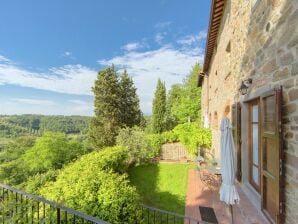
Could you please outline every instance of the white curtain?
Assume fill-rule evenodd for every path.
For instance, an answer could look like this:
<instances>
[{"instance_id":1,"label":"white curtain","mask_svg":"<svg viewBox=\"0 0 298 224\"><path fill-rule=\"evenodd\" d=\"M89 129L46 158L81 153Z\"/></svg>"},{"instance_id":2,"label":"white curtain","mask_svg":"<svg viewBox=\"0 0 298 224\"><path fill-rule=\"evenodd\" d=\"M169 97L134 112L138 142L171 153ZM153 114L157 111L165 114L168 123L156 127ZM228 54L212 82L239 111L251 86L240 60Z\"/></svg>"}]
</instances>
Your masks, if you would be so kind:
<instances>
[{"instance_id":1,"label":"white curtain","mask_svg":"<svg viewBox=\"0 0 298 224\"><path fill-rule=\"evenodd\" d=\"M221 152L221 166L222 180L222 184L220 188L220 200L224 202L229 205L238 204L240 199L235 185L236 165L235 147L234 144L232 132L232 126L228 118L223 118L221 122L220 130L221 130L220 148Z\"/></svg>"}]
</instances>

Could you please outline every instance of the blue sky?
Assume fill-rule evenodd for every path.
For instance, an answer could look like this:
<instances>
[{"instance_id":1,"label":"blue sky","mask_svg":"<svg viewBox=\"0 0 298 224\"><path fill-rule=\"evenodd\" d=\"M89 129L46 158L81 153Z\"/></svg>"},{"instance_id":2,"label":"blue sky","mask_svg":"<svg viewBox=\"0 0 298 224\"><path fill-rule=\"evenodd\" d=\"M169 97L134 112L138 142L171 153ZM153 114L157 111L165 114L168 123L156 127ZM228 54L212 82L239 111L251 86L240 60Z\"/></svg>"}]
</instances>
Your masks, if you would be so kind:
<instances>
[{"instance_id":1,"label":"blue sky","mask_svg":"<svg viewBox=\"0 0 298 224\"><path fill-rule=\"evenodd\" d=\"M157 79L165 80L168 90L172 84L181 82L196 62L202 62L203 58L210 6L210 0L129 0L125 1L117 0L66 0L28 1L7 0L1 1L0 18L0 114L20 114L29 113L75 115L93 115L93 98L91 90L98 70L113 63L120 72L125 68L133 78L140 98L142 111L146 114L150 114L153 94Z\"/></svg>"}]
</instances>

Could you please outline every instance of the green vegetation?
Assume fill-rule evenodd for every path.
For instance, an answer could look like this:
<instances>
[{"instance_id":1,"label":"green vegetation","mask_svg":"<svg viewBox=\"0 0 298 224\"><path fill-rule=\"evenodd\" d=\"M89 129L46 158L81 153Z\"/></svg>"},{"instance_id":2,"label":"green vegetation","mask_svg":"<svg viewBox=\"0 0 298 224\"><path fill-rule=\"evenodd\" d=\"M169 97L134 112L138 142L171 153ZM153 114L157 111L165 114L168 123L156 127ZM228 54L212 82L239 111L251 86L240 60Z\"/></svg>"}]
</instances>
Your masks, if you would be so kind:
<instances>
[{"instance_id":1,"label":"green vegetation","mask_svg":"<svg viewBox=\"0 0 298 224\"><path fill-rule=\"evenodd\" d=\"M200 99L200 89L196 87L197 76L201 66L196 65L182 84L173 85L166 97L165 83L158 81L153 102L153 116L144 118L139 107L139 100L132 80L125 71L119 76L113 65L99 72L93 88L95 113L94 118L75 116L66 117L60 116L26 115L16 116L0 116L0 162L0 182L8 184L57 202L113 223L134 223L135 219L139 217L139 202L173 212L184 214L184 209L187 179L187 174L192 165L168 164L151 164L159 155L162 144L170 142L181 142L192 155L196 155L199 146L211 147L211 134L209 130L199 127Z\"/></svg>"},{"instance_id":2,"label":"green vegetation","mask_svg":"<svg viewBox=\"0 0 298 224\"><path fill-rule=\"evenodd\" d=\"M0 182L15 186L17 185L24 184L30 176L47 172L53 169L60 169L66 164L79 157L79 156L88 152L88 148L86 149L83 143L75 139L68 139L66 135L62 133L45 132L42 137L35 138L31 136L26 136L18 138L1 151L0 156L0 161L2 161L0 165Z\"/></svg>"},{"instance_id":3,"label":"green vegetation","mask_svg":"<svg viewBox=\"0 0 298 224\"><path fill-rule=\"evenodd\" d=\"M201 89L197 87L197 79L201 69L200 65L196 64L193 68L189 75L187 76L182 85L173 85L168 95L167 103L168 111L168 115L171 119L173 121L180 124L187 122L195 122L199 123L200 119L201 95Z\"/></svg>"},{"instance_id":4,"label":"green vegetation","mask_svg":"<svg viewBox=\"0 0 298 224\"><path fill-rule=\"evenodd\" d=\"M142 115L139 106L139 100L136 94L136 90L131 79L128 77L125 71L120 80L113 65L99 72L93 88L92 89L95 95L94 106L95 117L92 118L89 133L90 140L95 148L101 148L105 146L114 146L118 132L120 128L125 126L132 127L136 125L140 125Z\"/></svg>"},{"instance_id":5,"label":"green vegetation","mask_svg":"<svg viewBox=\"0 0 298 224\"><path fill-rule=\"evenodd\" d=\"M177 164L148 164L134 167L129 170L129 177L133 185L136 186L143 203L147 205L170 211L175 212L179 214L184 214L185 206L185 199L186 195L187 185L188 170L194 167L193 165Z\"/></svg>"},{"instance_id":6,"label":"green vegetation","mask_svg":"<svg viewBox=\"0 0 298 224\"><path fill-rule=\"evenodd\" d=\"M165 126L166 106L166 90L165 83L163 83L159 78L158 80L156 90L154 95L152 111L152 132L155 133L160 133L164 131L165 131Z\"/></svg>"},{"instance_id":7,"label":"green vegetation","mask_svg":"<svg viewBox=\"0 0 298 224\"><path fill-rule=\"evenodd\" d=\"M70 207L100 218L115 224L122 223L134 223L135 219L139 217L139 198L135 187L131 186L127 178L127 174L119 174L125 172L127 168L127 149L122 147L111 147L83 156L78 160L62 169L54 182L50 182L40 189L41 195L51 200L57 201Z\"/></svg>"},{"instance_id":8,"label":"green vegetation","mask_svg":"<svg viewBox=\"0 0 298 224\"><path fill-rule=\"evenodd\" d=\"M16 137L26 135L40 135L43 131L62 132L68 134L79 133L86 134L89 124L91 118L82 116L56 116L34 115L14 115L10 116L4 115L0 115L0 137Z\"/></svg>"}]
</instances>

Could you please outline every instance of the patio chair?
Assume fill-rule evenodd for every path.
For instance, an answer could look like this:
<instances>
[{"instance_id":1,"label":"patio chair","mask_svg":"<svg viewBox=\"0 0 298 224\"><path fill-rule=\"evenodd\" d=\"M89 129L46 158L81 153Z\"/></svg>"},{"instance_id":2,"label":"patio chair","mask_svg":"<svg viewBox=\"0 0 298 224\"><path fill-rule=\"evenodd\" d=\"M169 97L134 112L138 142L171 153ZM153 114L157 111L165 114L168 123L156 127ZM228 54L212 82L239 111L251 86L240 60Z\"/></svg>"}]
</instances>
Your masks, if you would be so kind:
<instances>
[{"instance_id":1,"label":"patio chair","mask_svg":"<svg viewBox=\"0 0 298 224\"><path fill-rule=\"evenodd\" d=\"M204 185L204 187L207 187L210 191L214 191L217 190L220 184L220 181L218 176L209 172L207 168L208 164L205 162L201 162L198 166L199 175L200 179Z\"/></svg>"}]
</instances>

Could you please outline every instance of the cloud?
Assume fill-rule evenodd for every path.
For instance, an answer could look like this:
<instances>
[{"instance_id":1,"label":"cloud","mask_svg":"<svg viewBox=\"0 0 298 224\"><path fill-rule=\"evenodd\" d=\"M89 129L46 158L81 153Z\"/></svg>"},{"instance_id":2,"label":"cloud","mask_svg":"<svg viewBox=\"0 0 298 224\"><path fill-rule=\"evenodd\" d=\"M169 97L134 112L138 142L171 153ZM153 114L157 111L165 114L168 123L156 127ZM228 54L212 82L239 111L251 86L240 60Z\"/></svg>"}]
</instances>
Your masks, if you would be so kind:
<instances>
[{"instance_id":1,"label":"cloud","mask_svg":"<svg viewBox=\"0 0 298 224\"><path fill-rule=\"evenodd\" d=\"M62 57L72 59L74 60L75 58L72 53L73 52L68 51L64 51L66 52L63 52Z\"/></svg>"},{"instance_id":2,"label":"cloud","mask_svg":"<svg viewBox=\"0 0 298 224\"><path fill-rule=\"evenodd\" d=\"M178 49L170 45L167 45L155 50L151 50L143 52L128 52L121 56L117 56L107 60L99 60L98 63L105 66L113 64L119 68L128 70L129 75L133 77L134 82L137 88L141 103L141 108L145 114L151 114L151 101L152 101L157 79L160 78L166 83L168 90L174 83L181 83L185 77L190 71L193 65L197 62L203 62L203 49L198 48Z\"/></svg>"},{"instance_id":3,"label":"cloud","mask_svg":"<svg viewBox=\"0 0 298 224\"><path fill-rule=\"evenodd\" d=\"M170 26L172 23L171 21L166 21L164 22L160 22L154 25L154 28L159 29L163 29Z\"/></svg>"},{"instance_id":4,"label":"cloud","mask_svg":"<svg viewBox=\"0 0 298 224\"><path fill-rule=\"evenodd\" d=\"M74 104L81 105L89 105L89 103L85 101L79 100L70 100L68 101Z\"/></svg>"},{"instance_id":5,"label":"cloud","mask_svg":"<svg viewBox=\"0 0 298 224\"><path fill-rule=\"evenodd\" d=\"M163 41L167 33L168 32L158 32L155 36L154 38L155 42L159 44L160 45L164 44L163 43Z\"/></svg>"},{"instance_id":6,"label":"cloud","mask_svg":"<svg viewBox=\"0 0 298 224\"><path fill-rule=\"evenodd\" d=\"M10 101L14 103L28 104L31 105L48 106L55 106L56 104L55 102L48 100L37 99L25 98L11 98Z\"/></svg>"},{"instance_id":7,"label":"cloud","mask_svg":"<svg viewBox=\"0 0 298 224\"><path fill-rule=\"evenodd\" d=\"M122 49L124 49L126 51L133 51L139 49L143 47L143 44L142 44L138 42L131 42L133 43L129 43L123 46Z\"/></svg>"},{"instance_id":8,"label":"cloud","mask_svg":"<svg viewBox=\"0 0 298 224\"><path fill-rule=\"evenodd\" d=\"M96 77L96 71L92 69L85 66L79 64L75 65L66 65L61 67L57 67L51 68L44 72L40 73L29 70L21 67L14 63L10 60L2 61L0 59L0 85L6 84L10 84L38 89L53 91L63 93L71 94L92 95L91 91L91 87L93 84Z\"/></svg>"},{"instance_id":9,"label":"cloud","mask_svg":"<svg viewBox=\"0 0 298 224\"><path fill-rule=\"evenodd\" d=\"M202 31L197 34L195 35L188 35L182 38L177 40L177 43L183 45L192 45L199 42L204 39L205 39L207 34L206 33L205 31Z\"/></svg>"}]
</instances>

